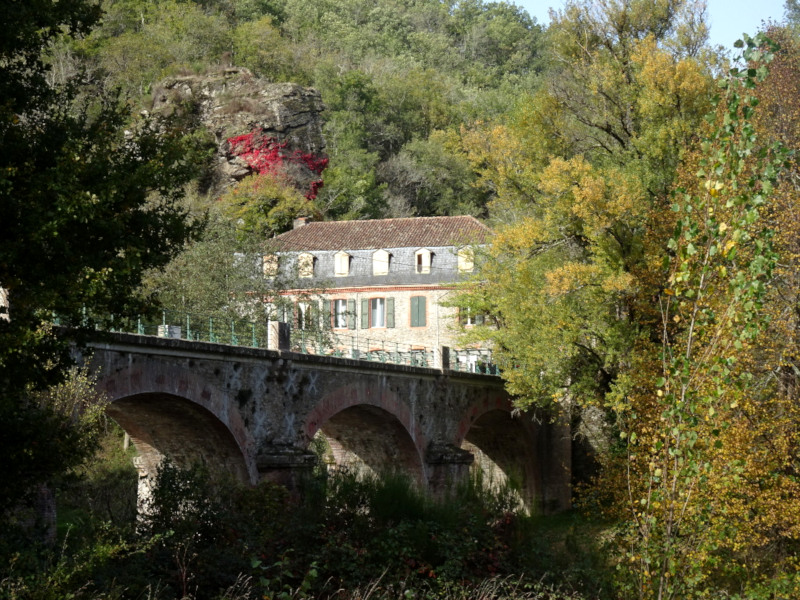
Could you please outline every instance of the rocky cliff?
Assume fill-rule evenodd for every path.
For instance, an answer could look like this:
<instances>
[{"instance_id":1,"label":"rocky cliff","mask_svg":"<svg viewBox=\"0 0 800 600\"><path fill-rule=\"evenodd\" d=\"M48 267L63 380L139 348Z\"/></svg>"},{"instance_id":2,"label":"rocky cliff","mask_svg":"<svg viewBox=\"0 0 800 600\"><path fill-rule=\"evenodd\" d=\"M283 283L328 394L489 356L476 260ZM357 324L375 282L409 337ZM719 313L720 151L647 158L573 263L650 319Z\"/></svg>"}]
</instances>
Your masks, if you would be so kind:
<instances>
[{"instance_id":1,"label":"rocky cliff","mask_svg":"<svg viewBox=\"0 0 800 600\"><path fill-rule=\"evenodd\" d=\"M264 170L243 149L242 144L231 143L235 138L251 134L263 149L271 149L278 165L302 191L313 187L312 183L320 178L320 161L325 161L325 144L322 134L321 114L325 108L317 90L290 83L271 83L253 76L249 70L242 68L229 68L217 73L172 77L161 82L154 91L152 108L154 112L169 113L178 111L191 116L197 126L204 128L213 134L217 148L216 165L212 187L220 191L251 173Z\"/></svg>"}]
</instances>

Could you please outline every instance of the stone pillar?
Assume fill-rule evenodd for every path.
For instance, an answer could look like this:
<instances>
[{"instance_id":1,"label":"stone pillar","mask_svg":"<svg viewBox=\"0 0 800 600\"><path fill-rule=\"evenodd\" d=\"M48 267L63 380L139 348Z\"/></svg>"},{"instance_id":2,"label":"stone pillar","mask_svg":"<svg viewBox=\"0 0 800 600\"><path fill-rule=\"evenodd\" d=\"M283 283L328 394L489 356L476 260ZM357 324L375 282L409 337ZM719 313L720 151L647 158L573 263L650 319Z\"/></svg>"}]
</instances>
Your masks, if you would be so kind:
<instances>
[{"instance_id":1,"label":"stone pillar","mask_svg":"<svg viewBox=\"0 0 800 600\"><path fill-rule=\"evenodd\" d=\"M260 450L256 458L256 464L259 474L259 479L273 482L285 486L291 491L298 489L301 481L311 475L313 468L318 464L318 457L313 453L290 446L274 445L267 445Z\"/></svg>"},{"instance_id":2,"label":"stone pillar","mask_svg":"<svg viewBox=\"0 0 800 600\"><path fill-rule=\"evenodd\" d=\"M557 407L558 413L552 421L546 424L543 437L545 442L545 459L542 463L543 493L543 509L546 514L552 514L568 510L571 506L572 450L572 433L570 424L569 407L569 402L565 402Z\"/></svg>"},{"instance_id":3,"label":"stone pillar","mask_svg":"<svg viewBox=\"0 0 800 600\"><path fill-rule=\"evenodd\" d=\"M434 368L440 369L444 372L450 371L450 348L447 346L440 347L440 351L436 353Z\"/></svg>"},{"instance_id":4,"label":"stone pillar","mask_svg":"<svg viewBox=\"0 0 800 600\"><path fill-rule=\"evenodd\" d=\"M290 333L289 324L276 321L270 321L268 324L268 350L286 351L290 349Z\"/></svg>"},{"instance_id":5,"label":"stone pillar","mask_svg":"<svg viewBox=\"0 0 800 600\"><path fill-rule=\"evenodd\" d=\"M428 482L429 491L435 495L443 495L451 487L467 480L469 476L469 470L474 460L473 454L452 444L441 442L431 442L428 447L425 459L427 464Z\"/></svg>"},{"instance_id":6,"label":"stone pillar","mask_svg":"<svg viewBox=\"0 0 800 600\"><path fill-rule=\"evenodd\" d=\"M133 458L133 464L136 469L138 474L137 493L137 514L140 519L150 513L152 502L152 496L156 483L157 473L160 462L163 458L159 455L151 456L141 454Z\"/></svg>"}]
</instances>

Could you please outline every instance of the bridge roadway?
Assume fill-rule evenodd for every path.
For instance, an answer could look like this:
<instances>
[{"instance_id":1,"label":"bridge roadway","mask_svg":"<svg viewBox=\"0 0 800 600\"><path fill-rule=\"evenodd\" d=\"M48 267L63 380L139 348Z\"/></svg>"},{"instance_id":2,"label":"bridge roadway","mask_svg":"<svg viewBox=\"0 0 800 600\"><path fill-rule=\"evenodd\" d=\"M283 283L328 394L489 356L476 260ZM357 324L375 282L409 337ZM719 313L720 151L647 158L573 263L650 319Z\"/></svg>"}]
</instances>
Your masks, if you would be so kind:
<instances>
[{"instance_id":1,"label":"bridge roadway","mask_svg":"<svg viewBox=\"0 0 800 600\"><path fill-rule=\"evenodd\" d=\"M137 450L141 482L148 482L164 457L184 466L200 460L213 470L223 470L252 485L265 478L292 486L317 463L317 455L309 450L313 440L323 441L326 462L379 471L399 468L435 493L467 476L470 468L481 468L493 479L510 477L519 484L522 497L532 511L550 513L568 508L570 500L570 427L541 415L514 412L500 377L280 351L117 333L91 343L87 359L110 403L108 413L129 434Z\"/></svg>"}]
</instances>

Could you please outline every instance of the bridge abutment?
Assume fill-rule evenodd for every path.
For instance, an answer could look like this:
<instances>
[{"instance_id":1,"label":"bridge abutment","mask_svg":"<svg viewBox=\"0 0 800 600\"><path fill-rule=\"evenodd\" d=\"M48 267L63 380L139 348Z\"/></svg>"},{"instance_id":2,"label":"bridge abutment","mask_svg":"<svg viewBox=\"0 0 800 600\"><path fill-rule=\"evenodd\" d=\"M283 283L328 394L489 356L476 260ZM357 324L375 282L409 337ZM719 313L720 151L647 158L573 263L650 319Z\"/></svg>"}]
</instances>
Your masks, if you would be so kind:
<instances>
[{"instance_id":1,"label":"bridge abutment","mask_svg":"<svg viewBox=\"0 0 800 600\"><path fill-rule=\"evenodd\" d=\"M269 445L258 452L256 459L256 465L260 481L268 481L285 486L291 491L298 489L302 481L310 476L314 468L318 463L318 457L312 452L300 450L291 446Z\"/></svg>"},{"instance_id":2,"label":"bridge abutment","mask_svg":"<svg viewBox=\"0 0 800 600\"><path fill-rule=\"evenodd\" d=\"M473 453L448 443L435 443L430 444L426 452L427 482L429 491L434 495L441 496L453 487L466 482L470 475L470 469L474 461Z\"/></svg>"}]
</instances>

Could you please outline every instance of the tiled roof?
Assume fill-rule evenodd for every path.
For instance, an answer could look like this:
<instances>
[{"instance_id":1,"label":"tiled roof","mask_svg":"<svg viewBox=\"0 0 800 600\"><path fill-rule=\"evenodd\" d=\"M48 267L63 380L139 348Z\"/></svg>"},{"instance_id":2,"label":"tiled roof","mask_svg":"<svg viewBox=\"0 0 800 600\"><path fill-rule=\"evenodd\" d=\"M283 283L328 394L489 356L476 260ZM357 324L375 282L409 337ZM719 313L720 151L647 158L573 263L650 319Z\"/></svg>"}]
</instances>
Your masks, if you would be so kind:
<instances>
[{"instance_id":1,"label":"tiled roof","mask_svg":"<svg viewBox=\"0 0 800 600\"><path fill-rule=\"evenodd\" d=\"M454 216L452 217L423 217L371 220L312 222L277 236L273 239L279 251L315 251L358 250L388 248L449 246L453 245L480 244L486 242L490 233L490 229L471 216Z\"/></svg>"}]
</instances>

